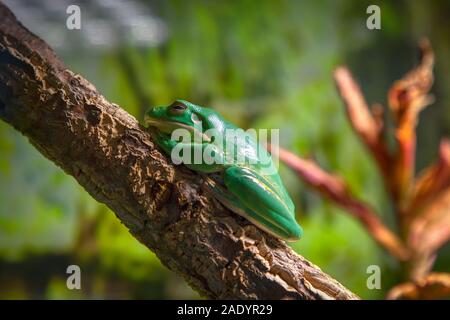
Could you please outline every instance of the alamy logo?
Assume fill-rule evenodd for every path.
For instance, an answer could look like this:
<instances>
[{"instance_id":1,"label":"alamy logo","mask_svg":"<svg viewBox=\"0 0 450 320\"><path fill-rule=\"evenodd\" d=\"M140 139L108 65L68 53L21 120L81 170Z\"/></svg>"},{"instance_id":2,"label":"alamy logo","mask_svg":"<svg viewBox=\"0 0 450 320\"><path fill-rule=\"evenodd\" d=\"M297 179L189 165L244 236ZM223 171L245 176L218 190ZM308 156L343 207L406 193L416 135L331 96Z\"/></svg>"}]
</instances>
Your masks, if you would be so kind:
<instances>
[{"instance_id":1,"label":"alamy logo","mask_svg":"<svg viewBox=\"0 0 450 320\"><path fill-rule=\"evenodd\" d=\"M178 141L171 151L171 159L174 164L188 164L222 165L226 164L231 165L258 165L262 172L269 175L277 173L278 166L279 162L278 158L279 148L279 129L261 129L257 131L254 129L249 129L245 131L242 129L228 129L219 132L217 129L209 129L198 135L193 138L191 131L183 128L178 128L171 133L171 141ZM269 144L269 138L270 136L271 155L265 150L265 146Z\"/></svg>"},{"instance_id":2,"label":"alamy logo","mask_svg":"<svg viewBox=\"0 0 450 320\"><path fill-rule=\"evenodd\" d=\"M371 275L367 278L366 284L368 289L372 290L377 289L381 289L381 270L379 266L377 265L369 265L367 268L366 273Z\"/></svg>"},{"instance_id":3,"label":"alamy logo","mask_svg":"<svg viewBox=\"0 0 450 320\"><path fill-rule=\"evenodd\" d=\"M80 290L81 288L81 270L79 266L77 265L69 265L67 268L66 273L69 274L69 275L66 281L66 285L69 290L73 290L75 289Z\"/></svg>"},{"instance_id":4,"label":"alamy logo","mask_svg":"<svg viewBox=\"0 0 450 320\"><path fill-rule=\"evenodd\" d=\"M77 5L71 5L67 7L66 12L69 15L66 20L66 25L67 29L72 30L80 30L81 28L81 10L79 6Z\"/></svg>"},{"instance_id":5,"label":"alamy logo","mask_svg":"<svg viewBox=\"0 0 450 320\"><path fill-rule=\"evenodd\" d=\"M369 30L380 29L381 29L381 10L379 6L377 5L371 5L367 7L366 13L371 15L367 18L366 23L366 25Z\"/></svg>"}]
</instances>

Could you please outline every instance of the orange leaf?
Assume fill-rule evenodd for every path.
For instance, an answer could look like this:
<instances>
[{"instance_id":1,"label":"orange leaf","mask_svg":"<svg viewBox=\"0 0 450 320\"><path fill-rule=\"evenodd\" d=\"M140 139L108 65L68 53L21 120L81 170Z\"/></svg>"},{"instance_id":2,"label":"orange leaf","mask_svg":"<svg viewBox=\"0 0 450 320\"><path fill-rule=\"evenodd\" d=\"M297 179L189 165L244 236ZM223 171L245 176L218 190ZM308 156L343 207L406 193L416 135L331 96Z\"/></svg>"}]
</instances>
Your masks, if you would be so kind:
<instances>
[{"instance_id":1,"label":"orange leaf","mask_svg":"<svg viewBox=\"0 0 450 320\"><path fill-rule=\"evenodd\" d=\"M386 298L391 300L408 299L444 299L450 297L450 274L446 273L432 273L420 279L413 282L404 283L396 286L389 291Z\"/></svg>"},{"instance_id":2,"label":"orange leaf","mask_svg":"<svg viewBox=\"0 0 450 320\"><path fill-rule=\"evenodd\" d=\"M391 88L388 95L389 104L394 114L397 123L399 127L403 127L405 125L411 125L415 126L415 120L418 112L430 102L429 98L427 95L433 83L433 75L434 55L429 42L426 38L419 43L422 56L420 64L414 69L408 73L401 79L395 82Z\"/></svg>"},{"instance_id":3,"label":"orange leaf","mask_svg":"<svg viewBox=\"0 0 450 320\"><path fill-rule=\"evenodd\" d=\"M414 175L415 163L416 141L416 135L415 130L417 123L419 111L432 102L432 98L428 94L433 82L433 75L432 71L434 63L434 56L429 41L425 39L420 42L420 46L422 57L420 64L401 79L395 82L388 93L388 100L396 122L396 132L395 136L397 141L398 147L394 162L394 169L392 173L393 192L394 198L401 206L405 205L410 189Z\"/></svg>"},{"instance_id":4,"label":"orange leaf","mask_svg":"<svg viewBox=\"0 0 450 320\"><path fill-rule=\"evenodd\" d=\"M429 205L424 212L413 221L410 228L409 243L418 253L432 253L438 250L439 248L450 240L450 188L447 188L443 194L431 203Z\"/></svg>"},{"instance_id":5,"label":"orange leaf","mask_svg":"<svg viewBox=\"0 0 450 320\"><path fill-rule=\"evenodd\" d=\"M446 189L450 187L450 140L445 139L440 143L439 157L438 161L423 171L414 184L411 203L409 205L409 212L419 213L422 208L435 199Z\"/></svg>"}]
</instances>

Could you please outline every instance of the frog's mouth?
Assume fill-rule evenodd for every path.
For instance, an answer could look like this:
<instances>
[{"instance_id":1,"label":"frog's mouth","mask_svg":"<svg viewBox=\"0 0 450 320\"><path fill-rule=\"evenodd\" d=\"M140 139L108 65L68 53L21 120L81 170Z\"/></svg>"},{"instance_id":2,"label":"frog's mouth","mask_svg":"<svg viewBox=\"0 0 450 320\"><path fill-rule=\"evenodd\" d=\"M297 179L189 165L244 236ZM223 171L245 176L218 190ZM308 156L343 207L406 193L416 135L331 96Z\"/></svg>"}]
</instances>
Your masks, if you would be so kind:
<instances>
[{"instance_id":1,"label":"frog's mouth","mask_svg":"<svg viewBox=\"0 0 450 320\"><path fill-rule=\"evenodd\" d=\"M204 134L204 133L193 127L180 122L173 121L160 119L150 118L152 117L145 116L144 122L146 126L153 128L165 134L169 137L175 129L184 129L191 133L196 139L200 138L202 141L209 142L211 141L211 138Z\"/></svg>"}]
</instances>

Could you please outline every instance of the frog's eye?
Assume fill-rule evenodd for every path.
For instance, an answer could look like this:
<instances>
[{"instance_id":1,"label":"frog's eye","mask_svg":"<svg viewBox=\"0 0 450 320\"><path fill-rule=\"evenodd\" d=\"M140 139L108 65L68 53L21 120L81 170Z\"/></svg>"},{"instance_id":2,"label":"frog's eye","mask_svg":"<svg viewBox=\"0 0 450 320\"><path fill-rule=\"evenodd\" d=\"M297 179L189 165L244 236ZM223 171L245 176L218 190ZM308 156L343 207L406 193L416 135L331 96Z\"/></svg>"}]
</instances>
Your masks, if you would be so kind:
<instances>
[{"instance_id":1,"label":"frog's eye","mask_svg":"<svg viewBox=\"0 0 450 320\"><path fill-rule=\"evenodd\" d=\"M200 123L201 121L199 117L194 113L192 113L191 118L192 122L196 124Z\"/></svg>"},{"instance_id":2,"label":"frog's eye","mask_svg":"<svg viewBox=\"0 0 450 320\"><path fill-rule=\"evenodd\" d=\"M180 115L184 113L184 112L187 108L187 106L182 103L178 101L175 101L169 108L169 112L174 115Z\"/></svg>"}]
</instances>

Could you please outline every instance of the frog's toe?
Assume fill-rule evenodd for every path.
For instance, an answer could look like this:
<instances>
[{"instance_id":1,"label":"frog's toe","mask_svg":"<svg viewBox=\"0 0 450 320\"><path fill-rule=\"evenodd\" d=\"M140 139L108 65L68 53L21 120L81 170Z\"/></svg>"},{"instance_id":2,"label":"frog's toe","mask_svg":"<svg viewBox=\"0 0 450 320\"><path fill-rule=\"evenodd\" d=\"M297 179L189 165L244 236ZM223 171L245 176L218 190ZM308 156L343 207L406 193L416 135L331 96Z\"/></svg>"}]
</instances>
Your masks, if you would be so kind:
<instances>
[{"instance_id":1,"label":"frog's toe","mask_svg":"<svg viewBox=\"0 0 450 320\"><path fill-rule=\"evenodd\" d=\"M296 222L291 224L290 223L288 230L288 235L286 238L287 241L296 241L300 239L303 235L303 230L301 226L297 223Z\"/></svg>"}]
</instances>

